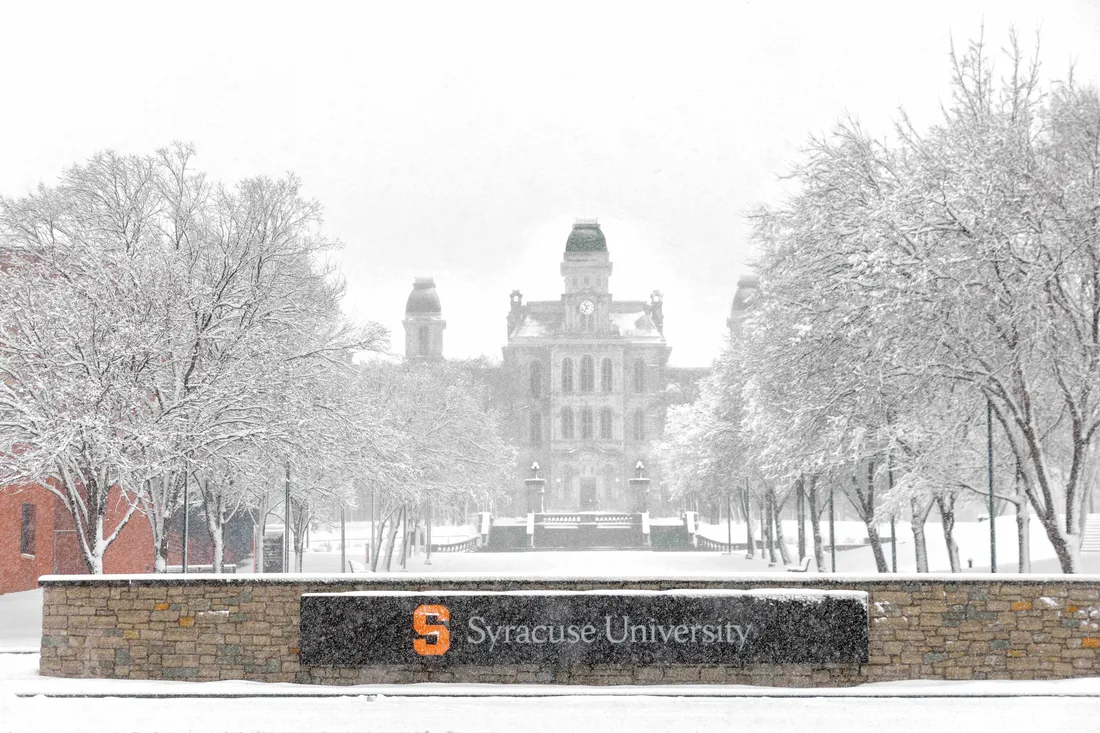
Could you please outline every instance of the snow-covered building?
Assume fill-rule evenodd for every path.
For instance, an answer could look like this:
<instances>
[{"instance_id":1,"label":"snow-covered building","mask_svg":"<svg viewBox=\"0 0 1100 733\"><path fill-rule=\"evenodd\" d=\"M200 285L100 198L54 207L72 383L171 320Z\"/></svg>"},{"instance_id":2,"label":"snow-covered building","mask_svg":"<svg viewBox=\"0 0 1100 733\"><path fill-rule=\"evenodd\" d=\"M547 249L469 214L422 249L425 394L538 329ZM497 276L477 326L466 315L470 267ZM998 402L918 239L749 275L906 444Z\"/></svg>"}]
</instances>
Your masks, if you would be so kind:
<instances>
[{"instance_id":1,"label":"snow-covered building","mask_svg":"<svg viewBox=\"0 0 1100 733\"><path fill-rule=\"evenodd\" d=\"M402 321L405 329L405 351L407 360L441 360L443 356L443 331L446 327L446 322L443 318L441 305L433 277L417 277L406 303L405 319Z\"/></svg>"},{"instance_id":2,"label":"snow-covered building","mask_svg":"<svg viewBox=\"0 0 1100 733\"><path fill-rule=\"evenodd\" d=\"M659 469L651 453L651 443L662 434L669 376L667 365L670 352L663 331L663 303L660 291L653 291L647 300L615 300L609 288L612 267L605 237L597 220L577 220L567 238L561 270L564 291L558 300L524 302L522 292L513 290L507 322L508 337L503 352L505 368L521 374L529 408L513 417L512 431L520 448L517 469L521 477L528 477L533 463L537 462L546 481L545 505L547 510L626 510L630 504L627 480L634 475L637 462L642 461L655 487L659 485ZM524 512L522 481L517 481L515 509ZM651 504L660 506L659 492L652 492Z\"/></svg>"},{"instance_id":3,"label":"snow-covered building","mask_svg":"<svg viewBox=\"0 0 1100 733\"><path fill-rule=\"evenodd\" d=\"M34 589L41 574L82 574L88 572L73 517L59 498L39 484L12 484L0 487L0 594ZM104 570L108 573L135 573L150 572L153 562L152 531L144 517L135 515L104 554ZM116 489L109 493L105 524L108 533L113 531L119 520L125 516L127 503Z\"/></svg>"},{"instance_id":4,"label":"snow-covered building","mask_svg":"<svg viewBox=\"0 0 1100 733\"><path fill-rule=\"evenodd\" d=\"M747 311L759 293L759 277L754 274L744 274L739 278L731 306L731 311L727 323L731 336L736 337L740 335Z\"/></svg>"}]
</instances>

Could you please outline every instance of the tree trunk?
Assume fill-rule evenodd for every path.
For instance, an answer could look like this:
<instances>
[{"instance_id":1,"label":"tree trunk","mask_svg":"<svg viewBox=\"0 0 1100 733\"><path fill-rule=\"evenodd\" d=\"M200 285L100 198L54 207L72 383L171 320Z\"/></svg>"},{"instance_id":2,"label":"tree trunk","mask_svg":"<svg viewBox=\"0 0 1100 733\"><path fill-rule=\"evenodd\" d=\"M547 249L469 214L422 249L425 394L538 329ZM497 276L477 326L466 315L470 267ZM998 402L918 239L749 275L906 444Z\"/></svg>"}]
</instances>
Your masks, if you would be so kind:
<instances>
[{"instance_id":1,"label":"tree trunk","mask_svg":"<svg viewBox=\"0 0 1100 733\"><path fill-rule=\"evenodd\" d=\"M775 536L778 547L781 560L784 565L791 565L791 559L789 551L786 544L782 528L782 523L781 516L782 506L778 503L774 488L769 488L772 507L772 516L775 528Z\"/></svg>"},{"instance_id":2,"label":"tree trunk","mask_svg":"<svg viewBox=\"0 0 1100 733\"><path fill-rule=\"evenodd\" d=\"M824 549L821 532L817 488L817 477L811 477L808 483L808 500L815 561L818 572L826 572Z\"/></svg>"},{"instance_id":3,"label":"tree trunk","mask_svg":"<svg viewBox=\"0 0 1100 733\"><path fill-rule=\"evenodd\" d=\"M212 539L212 564L214 573L222 573L224 558L224 528L225 522L223 497L212 489L209 480L204 483L196 479L203 504L203 509L208 529Z\"/></svg>"},{"instance_id":4,"label":"tree trunk","mask_svg":"<svg viewBox=\"0 0 1100 733\"><path fill-rule=\"evenodd\" d=\"M955 519L954 509L955 495L940 495L936 497L936 502L940 510L944 536L948 552L951 572L956 573L961 571L958 547L953 538L953 527Z\"/></svg>"},{"instance_id":5,"label":"tree trunk","mask_svg":"<svg viewBox=\"0 0 1100 733\"><path fill-rule=\"evenodd\" d=\"M878 572L885 573L889 571L875 519L874 504L874 460L869 460L867 465L866 484L866 492L861 492L859 504L857 505L861 518L864 522L867 530L869 542L872 550Z\"/></svg>"},{"instance_id":6,"label":"tree trunk","mask_svg":"<svg viewBox=\"0 0 1100 733\"><path fill-rule=\"evenodd\" d=\"M868 534L869 542L872 549L878 572L883 573L889 572L888 566L882 546L882 544L877 525L874 521L869 522L865 522Z\"/></svg>"},{"instance_id":7,"label":"tree trunk","mask_svg":"<svg viewBox=\"0 0 1100 733\"><path fill-rule=\"evenodd\" d=\"M919 574L929 572L926 536L925 533L925 524L934 502L928 501L922 505L918 499L914 498L910 501L912 522L911 527L914 539L916 570Z\"/></svg>"},{"instance_id":8,"label":"tree trunk","mask_svg":"<svg viewBox=\"0 0 1100 733\"><path fill-rule=\"evenodd\" d=\"M767 516L766 502L762 499L757 501L758 515L758 522L759 548L762 560L767 559L767 541L766 514Z\"/></svg>"},{"instance_id":9,"label":"tree trunk","mask_svg":"<svg viewBox=\"0 0 1100 733\"><path fill-rule=\"evenodd\" d=\"M263 492L255 508L256 526L254 526L255 550L255 558L256 572L261 574L265 572L264 567L265 558L264 543L266 531L266 524L269 508L270 499L268 492Z\"/></svg>"},{"instance_id":10,"label":"tree trunk","mask_svg":"<svg viewBox=\"0 0 1100 733\"><path fill-rule=\"evenodd\" d=\"M218 522L216 528L211 528L213 544L213 573L222 573L224 564L224 522Z\"/></svg>"},{"instance_id":11,"label":"tree trunk","mask_svg":"<svg viewBox=\"0 0 1100 733\"><path fill-rule=\"evenodd\" d=\"M297 515L294 522L294 534L293 539L295 566L295 572L302 572L303 566L304 553L308 532L308 528L311 518L311 513L304 503L299 502L299 507Z\"/></svg>"},{"instance_id":12,"label":"tree trunk","mask_svg":"<svg viewBox=\"0 0 1100 733\"><path fill-rule=\"evenodd\" d=\"M154 573L167 573L168 541L168 533L162 529L159 533L159 538L155 543ZM158 537L158 533L154 532L154 537ZM154 520L150 518L152 524Z\"/></svg>"},{"instance_id":13,"label":"tree trunk","mask_svg":"<svg viewBox=\"0 0 1100 733\"><path fill-rule=\"evenodd\" d=\"M382 571L390 573L393 555L395 548L399 524L401 523L402 514L404 510L402 509L392 516L392 520L386 534L385 543L385 554Z\"/></svg>"},{"instance_id":14,"label":"tree trunk","mask_svg":"<svg viewBox=\"0 0 1100 733\"><path fill-rule=\"evenodd\" d=\"M742 492L742 500L745 517L747 546L746 559L751 559L755 557L755 541L751 513L751 498L746 490Z\"/></svg>"},{"instance_id":15,"label":"tree trunk","mask_svg":"<svg viewBox=\"0 0 1100 733\"><path fill-rule=\"evenodd\" d=\"M795 494L796 504L796 517L798 525L797 530L797 544L799 563L806 555L806 537L803 494L804 496L804 480L801 476L797 481Z\"/></svg>"},{"instance_id":16,"label":"tree trunk","mask_svg":"<svg viewBox=\"0 0 1100 733\"><path fill-rule=\"evenodd\" d=\"M1026 496L1015 502L1018 548L1018 573L1031 573L1030 544L1030 512Z\"/></svg>"}]
</instances>

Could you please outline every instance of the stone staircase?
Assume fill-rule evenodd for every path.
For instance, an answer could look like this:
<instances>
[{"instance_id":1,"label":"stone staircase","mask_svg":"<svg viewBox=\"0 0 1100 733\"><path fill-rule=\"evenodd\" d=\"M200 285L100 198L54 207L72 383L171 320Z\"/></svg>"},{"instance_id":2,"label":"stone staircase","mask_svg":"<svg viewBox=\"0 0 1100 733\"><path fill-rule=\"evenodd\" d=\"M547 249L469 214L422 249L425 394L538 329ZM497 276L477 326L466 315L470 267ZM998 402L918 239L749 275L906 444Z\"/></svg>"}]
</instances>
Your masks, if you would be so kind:
<instances>
[{"instance_id":1,"label":"stone staircase","mask_svg":"<svg viewBox=\"0 0 1100 733\"><path fill-rule=\"evenodd\" d=\"M1092 513L1087 516L1085 529L1083 535L1081 549L1081 553L1100 553L1100 513Z\"/></svg>"}]
</instances>

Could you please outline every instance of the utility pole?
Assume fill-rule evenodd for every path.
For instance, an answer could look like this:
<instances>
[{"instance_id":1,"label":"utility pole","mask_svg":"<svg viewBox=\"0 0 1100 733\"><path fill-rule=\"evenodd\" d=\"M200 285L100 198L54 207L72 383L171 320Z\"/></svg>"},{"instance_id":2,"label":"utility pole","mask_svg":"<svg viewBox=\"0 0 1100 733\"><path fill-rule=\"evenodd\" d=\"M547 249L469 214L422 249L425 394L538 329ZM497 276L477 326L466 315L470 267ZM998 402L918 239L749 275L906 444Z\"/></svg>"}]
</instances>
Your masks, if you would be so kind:
<instances>
[{"instance_id":1,"label":"utility pole","mask_svg":"<svg viewBox=\"0 0 1100 733\"><path fill-rule=\"evenodd\" d=\"M184 481L184 492L183 499L184 521L182 557L182 574L188 573L189 555L189 473L188 468L185 464Z\"/></svg>"},{"instance_id":2,"label":"utility pole","mask_svg":"<svg viewBox=\"0 0 1100 733\"><path fill-rule=\"evenodd\" d=\"M290 469L289 460L285 464L285 476L284 517L283 552L283 570L285 574L291 572L290 565L291 551L290 553L291 535L291 486Z\"/></svg>"},{"instance_id":3,"label":"utility pole","mask_svg":"<svg viewBox=\"0 0 1100 733\"><path fill-rule=\"evenodd\" d=\"M429 500L427 504L426 537L426 552L425 565L431 565L432 532L432 505Z\"/></svg>"},{"instance_id":4,"label":"utility pole","mask_svg":"<svg viewBox=\"0 0 1100 733\"><path fill-rule=\"evenodd\" d=\"M991 402L987 396L987 461L990 540L991 573L997 573L995 513L994 482L993 447L993 410Z\"/></svg>"}]
</instances>

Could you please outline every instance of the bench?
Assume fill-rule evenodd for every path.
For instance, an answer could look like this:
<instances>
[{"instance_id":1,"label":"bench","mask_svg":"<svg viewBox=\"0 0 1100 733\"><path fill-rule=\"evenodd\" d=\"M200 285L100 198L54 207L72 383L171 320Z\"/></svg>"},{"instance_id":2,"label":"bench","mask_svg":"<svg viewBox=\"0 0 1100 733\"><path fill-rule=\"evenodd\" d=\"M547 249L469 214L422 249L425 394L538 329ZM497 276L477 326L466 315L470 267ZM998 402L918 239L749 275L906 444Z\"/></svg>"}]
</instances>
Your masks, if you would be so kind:
<instances>
[{"instance_id":1,"label":"bench","mask_svg":"<svg viewBox=\"0 0 1100 733\"><path fill-rule=\"evenodd\" d=\"M187 573L214 573L214 566L211 564L204 564L200 565L188 564ZM166 567L166 572L172 574L183 574L183 569L182 565L170 565ZM236 573L237 565L230 563L222 564L222 573Z\"/></svg>"},{"instance_id":2,"label":"bench","mask_svg":"<svg viewBox=\"0 0 1100 733\"><path fill-rule=\"evenodd\" d=\"M810 561L810 557L806 555L798 565L790 565L786 566L786 572L807 572Z\"/></svg>"},{"instance_id":3,"label":"bench","mask_svg":"<svg viewBox=\"0 0 1100 733\"><path fill-rule=\"evenodd\" d=\"M347 560L349 572L354 573L365 573L369 570L365 563L349 559Z\"/></svg>"}]
</instances>

